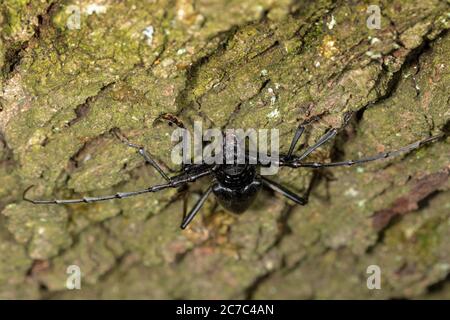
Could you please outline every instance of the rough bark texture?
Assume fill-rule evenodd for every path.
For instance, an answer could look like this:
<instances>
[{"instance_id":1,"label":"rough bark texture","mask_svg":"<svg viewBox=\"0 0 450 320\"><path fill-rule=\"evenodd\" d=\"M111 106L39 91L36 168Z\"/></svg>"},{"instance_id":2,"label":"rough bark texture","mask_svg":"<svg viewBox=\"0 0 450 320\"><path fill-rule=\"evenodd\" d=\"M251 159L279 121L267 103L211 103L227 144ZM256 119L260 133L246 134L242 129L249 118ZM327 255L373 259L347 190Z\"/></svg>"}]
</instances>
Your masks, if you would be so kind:
<instances>
[{"instance_id":1,"label":"rough bark texture","mask_svg":"<svg viewBox=\"0 0 450 320\"><path fill-rule=\"evenodd\" d=\"M307 147L330 127L342 127L344 112L355 111L356 116L335 140L314 153L310 159L324 161L356 158L395 148L450 130L450 70L449 1L432 0L409 1L171 0L164 1L112 0L49 1L3 0L0 7L0 298L427 298L450 298L450 155L448 138L391 160L355 167L319 171L282 169L278 179L300 193L311 187L310 203L304 207L296 206L282 198L264 191L250 210L238 218L222 210L211 196L201 214L187 231L179 231L182 203L174 190L135 198L88 205L56 206L34 206L20 200L25 187L36 185L31 194L34 198L62 198L103 194L137 189L162 181L132 150L117 142L109 130L117 127L134 142L145 145L168 170L177 170L170 160L172 126L160 119L162 114L175 115L189 128L196 119L211 127L280 129L282 148L285 152L298 122L318 116L301 144ZM76 264L82 269L82 290L70 291L65 288L67 266ZM366 268L375 263L382 271L382 290L368 290ZM381 30L366 28L367 7L373 3L381 6ZM74 17L68 5L81 6L81 29L67 29L67 21ZM205 188L207 180L195 184L194 189ZM188 200L192 204L197 196L192 192Z\"/></svg>"}]
</instances>

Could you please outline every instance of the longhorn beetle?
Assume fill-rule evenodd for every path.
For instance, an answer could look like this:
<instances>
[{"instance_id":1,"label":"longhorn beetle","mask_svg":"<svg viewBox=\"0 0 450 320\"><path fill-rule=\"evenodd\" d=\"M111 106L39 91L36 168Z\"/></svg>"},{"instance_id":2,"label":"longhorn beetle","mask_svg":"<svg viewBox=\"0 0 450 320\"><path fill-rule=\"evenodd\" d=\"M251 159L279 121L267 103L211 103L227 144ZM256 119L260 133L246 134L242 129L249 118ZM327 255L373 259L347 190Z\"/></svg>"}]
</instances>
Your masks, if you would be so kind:
<instances>
[{"instance_id":1,"label":"longhorn beetle","mask_svg":"<svg viewBox=\"0 0 450 320\"><path fill-rule=\"evenodd\" d=\"M252 164L205 164L207 163L185 165L179 174L169 177L160 166L142 146L136 145L119 136L120 140L128 146L137 150L147 163L154 167L166 182L138 191L117 193L113 195L94 197L86 197L79 199L51 200L34 200L26 198L26 194L33 186L26 189L23 195L23 199L34 204L63 204L86 203L126 198L142 194L156 192L170 188L178 188L207 176L213 176L213 181L187 215L185 213L181 226L182 230L186 228L201 208L211 193L215 195L218 201L224 208L233 213L242 214L252 203L263 186L281 194L299 205L307 205L307 197L302 197L294 193L283 186L259 174L257 168L267 164L260 163ZM309 122L304 122L298 126L286 155L280 155L278 162L280 167L321 169L321 168L358 165L364 163L386 158L411 151L420 147L424 144L440 139L443 134L421 140L394 151L380 153L376 155L354 160L324 163L314 162L302 162L305 158L336 135L338 130L333 128L328 131L314 144L305 150L298 156L294 156L294 150L306 127ZM346 115L344 125L348 122L350 116Z\"/></svg>"}]
</instances>

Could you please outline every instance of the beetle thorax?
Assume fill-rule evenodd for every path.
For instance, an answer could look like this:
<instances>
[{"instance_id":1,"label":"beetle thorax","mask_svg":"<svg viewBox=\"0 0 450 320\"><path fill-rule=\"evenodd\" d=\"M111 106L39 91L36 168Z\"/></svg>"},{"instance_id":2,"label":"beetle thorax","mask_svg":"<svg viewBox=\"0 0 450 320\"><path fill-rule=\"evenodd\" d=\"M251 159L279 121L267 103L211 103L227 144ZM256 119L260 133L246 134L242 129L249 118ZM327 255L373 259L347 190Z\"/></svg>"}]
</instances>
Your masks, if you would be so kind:
<instances>
[{"instance_id":1,"label":"beetle thorax","mask_svg":"<svg viewBox=\"0 0 450 320\"><path fill-rule=\"evenodd\" d=\"M253 181L256 175L256 170L255 166L246 164L242 165L234 164L223 164L216 172L216 177L218 182L225 187L234 189L243 187L247 185Z\"/></svg>"}]
</instances>

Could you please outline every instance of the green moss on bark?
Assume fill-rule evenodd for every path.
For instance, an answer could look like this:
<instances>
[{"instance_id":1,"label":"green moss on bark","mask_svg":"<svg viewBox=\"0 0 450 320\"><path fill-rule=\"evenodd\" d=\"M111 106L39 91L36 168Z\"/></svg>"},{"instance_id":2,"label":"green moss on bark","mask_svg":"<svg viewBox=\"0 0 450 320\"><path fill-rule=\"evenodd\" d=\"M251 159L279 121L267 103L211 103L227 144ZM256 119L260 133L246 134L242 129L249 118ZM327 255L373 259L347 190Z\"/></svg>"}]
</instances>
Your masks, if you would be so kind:
<instances>
[{"instance_id":1,"label":"green moss on bark","mask_svg":"<svg viewBox=\"0 0 450 320\"><path fill-rule=\"evenodd\" d=\"M450 8L445 1L379 1L382 11L381 30L369 30L366 25L368 0L353 4L329 1L217 1L211 4L189 1L47 1L6 1L0 3L0 181L0 297L13 298L82 298L370 298L427 297L429 287L444 280L449 274L448 217L449 162L448 138L403 156L362 167L340 168L319 176L311 171L283 169L276 178L300 193L309 188L315 176L309 205L297 208L282 198L264 191L254 206L243 216L235 217L221 210L212 197L188 231L178 231L182 208L181 198L174 190L123 200L89 205L59 206L32 206L21 201L22 190L34 183L29 196L37 198L92 196L144 188L163 181L152 168L145 166L136 151L121 144L110 132L117 128L134 143L144 145L170 173L177 169L170 160L172 126L159 118L163 114L174 114L190 129L196 119L211 127L280 129L282 151L286 151L297 124L317 116L300 143L309 146L331 127L341 128L346 111L354 111L357 115L339 137L310 156L312 162L355 158L396 148L447 130L450 119L448 94L450 38L447 33ZM367 291L365 270L369 264L379 264L383 271L383 291ZM65 291L66 267L72 264L80 265L83 273L82 291ZM80 29L68 28L67 22L74 14L69 5L80 5ZM198 182L193 189L202 190L209 181ZM199 196L192 192L188 198L191 206ZM444 284L442 296L449 290Z\"/></svg>"}]
</instances>

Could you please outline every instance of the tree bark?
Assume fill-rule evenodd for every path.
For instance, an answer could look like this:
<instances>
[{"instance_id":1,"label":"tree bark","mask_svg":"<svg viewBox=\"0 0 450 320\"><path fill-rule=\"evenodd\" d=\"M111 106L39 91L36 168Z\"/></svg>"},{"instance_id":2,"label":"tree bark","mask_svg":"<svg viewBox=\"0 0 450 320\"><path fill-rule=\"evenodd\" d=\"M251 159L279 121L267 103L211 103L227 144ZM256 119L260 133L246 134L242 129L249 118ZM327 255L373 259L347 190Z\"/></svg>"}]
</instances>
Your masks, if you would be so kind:
<instances>
[{"instance_id":1,"label":"tree bark","mask_svg":"<svg viewBox=\"0 0 450 320\"><path fill-rule=\"evenodd\" d=\"M410 1L297 1L283 0L209 1L173 0L148 2L133 0L29 1L5 0L0 5L0 298L295 298L450 298L450 187L449 176L450 72L449 1L432 0ZM300 207L265 190L248 212L239 217L225 212L211 196L189 229L179 231L183 207L180 195L174 190L103 203L60 206L35 206L21 200L23 191L31 185L30 198L72 198L135 190L163 182L154 170L145 164L135 151L118 142L110 130L117 128L135 144L144 145L169 173L178 169L171 161L173 126L166 120L174 117L192 130L194 121L202 121L204 128L279 128L281 151L286 152L295 129L302 122L313 118L300 147L310 146L331 127L341 129L338 137L311 155L308 160L325 162L352 159L396 149L432 135L445 134L441 140L398 157L361 166L322 170L282 169L276 179L300 194L310 190L309 205ZM66 290L67 266L78 265L82 273L82 290ZM368 266L375 265L381 269L381 290L367 288ZM188 199L191 207L196 200L195 190L205 190L209 181L204 179L192 186ZM380 7L380 28L373 28L373 11L367 10L371 4ZM344 116L353 111L352 121L344 128Z\"/></svg>"}]
</instances>

